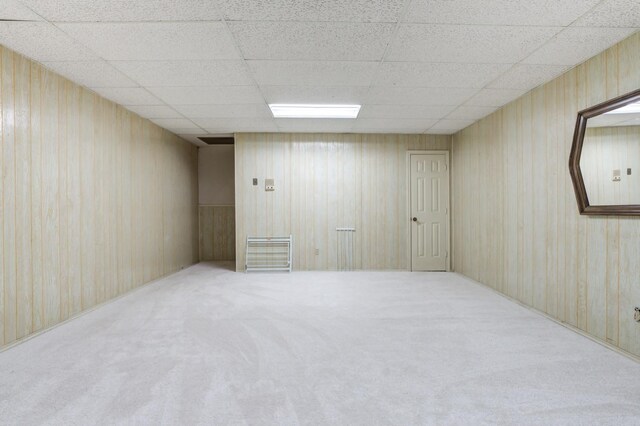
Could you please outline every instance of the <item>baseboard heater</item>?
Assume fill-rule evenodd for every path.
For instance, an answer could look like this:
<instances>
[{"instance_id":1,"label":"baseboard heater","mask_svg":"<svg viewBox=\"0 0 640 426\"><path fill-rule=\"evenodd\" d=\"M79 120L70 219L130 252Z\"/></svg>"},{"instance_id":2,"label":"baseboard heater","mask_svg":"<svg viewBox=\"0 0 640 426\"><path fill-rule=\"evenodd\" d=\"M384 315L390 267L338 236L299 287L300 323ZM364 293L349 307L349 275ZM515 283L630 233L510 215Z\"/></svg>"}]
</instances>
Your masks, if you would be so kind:
<instances>
[{"instance_id":1,"label":"baseboard heater","mask_svg":"<svg viewBox=\"0 0 640 426\"><path fill-rule=\"evenodd\" d=\"M287 271L285 272L291 272L292 268L292 235L286 237L247 237L246 243L245 272Z\"/></svg>"}]
</instances>

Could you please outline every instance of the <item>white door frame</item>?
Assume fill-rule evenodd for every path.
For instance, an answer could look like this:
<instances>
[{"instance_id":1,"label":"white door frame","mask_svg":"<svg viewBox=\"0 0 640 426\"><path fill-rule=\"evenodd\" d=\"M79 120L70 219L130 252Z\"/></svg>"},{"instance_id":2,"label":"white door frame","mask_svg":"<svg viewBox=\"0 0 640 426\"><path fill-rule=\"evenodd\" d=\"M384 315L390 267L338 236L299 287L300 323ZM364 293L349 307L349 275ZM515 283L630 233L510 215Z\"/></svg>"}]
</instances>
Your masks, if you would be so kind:
<instances>
[{"instance_id":1,"label":"white door frame","mask_svg":"<svg viewBox=\"0 0 640 426\"><path fill-rule=\"evenodd\" d=\"M452 235L451 220L452 216L451 207L451 171L450 152L446 150L408 150L406 153L406 181L407 195L406 206L407 216L406 221L411 222L411 156L413 155L444 154L448 165L448 170L447 170L449 185L449 210L447 227L448 225L448 242L447 240L448 254L446 264L446 271L451 272L451 262L452 252L451 245ZM409 270L413 272L412 255L412 224L410 223L407 229L408 235L407 256L409 264Z\"/></svg>"}]
</instances>

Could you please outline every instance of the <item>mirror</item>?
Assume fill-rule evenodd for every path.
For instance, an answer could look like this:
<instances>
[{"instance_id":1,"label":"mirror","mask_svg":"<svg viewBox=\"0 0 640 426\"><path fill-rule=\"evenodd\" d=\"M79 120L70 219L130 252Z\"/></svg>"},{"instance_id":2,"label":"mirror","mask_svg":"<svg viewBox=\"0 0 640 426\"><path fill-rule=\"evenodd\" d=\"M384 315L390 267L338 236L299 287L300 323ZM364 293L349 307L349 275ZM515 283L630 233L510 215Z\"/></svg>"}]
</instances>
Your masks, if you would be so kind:
<instances>
[{"instance_id":1,"label":"mirror","mask_svg":"<svg viewBox=\"0 0 640 426\"><path fill-rule=\"evenodd\" d=\"M578 114L569 165L580 213L590 215L640 215L640 89L628 94L581 111Z\"/></svg>"}]
</instances>

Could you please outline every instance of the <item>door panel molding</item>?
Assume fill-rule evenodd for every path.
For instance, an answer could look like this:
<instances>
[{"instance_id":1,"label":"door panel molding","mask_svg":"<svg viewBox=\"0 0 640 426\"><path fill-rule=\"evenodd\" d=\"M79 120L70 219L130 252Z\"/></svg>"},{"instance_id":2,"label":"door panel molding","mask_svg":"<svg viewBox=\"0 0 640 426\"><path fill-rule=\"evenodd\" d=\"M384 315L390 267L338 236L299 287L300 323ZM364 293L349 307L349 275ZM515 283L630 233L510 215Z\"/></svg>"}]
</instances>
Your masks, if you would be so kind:
<instances>
[{"instance_id":1,"label":"door panel molding","mask_svg":"<svg viewBox=\"0 0 640 426\"><path fill-rule=\"evenodd\" d=\"M406 160L407 208L408 216L406 219L409 224L407 228L408 235L407 254L410 264L410 270L420 270L415 268L412 249L414 241L413 231L415 227L419 226L412 222L414 212L412 204L412 155L445 155L445 169L447 176L448 189L446 188L448 195L445 200L444 210L446 215L446 221L444 224L446 228L444 247L439 247L440 250L444 250L447 254L445 271L451 271L451 209L451 176L450 172L451 168L451 161L449 151L443 150L408 150L406 153ZM432 172L437 165L427 163L422 171L431 170ZM427 185L432 186L432 182L422 182ZM436 241L423 242L432 245ZM445 190L439 186L438 191ZM433 229L433 224L427 228Z\"/></svg>"}]
</instances>

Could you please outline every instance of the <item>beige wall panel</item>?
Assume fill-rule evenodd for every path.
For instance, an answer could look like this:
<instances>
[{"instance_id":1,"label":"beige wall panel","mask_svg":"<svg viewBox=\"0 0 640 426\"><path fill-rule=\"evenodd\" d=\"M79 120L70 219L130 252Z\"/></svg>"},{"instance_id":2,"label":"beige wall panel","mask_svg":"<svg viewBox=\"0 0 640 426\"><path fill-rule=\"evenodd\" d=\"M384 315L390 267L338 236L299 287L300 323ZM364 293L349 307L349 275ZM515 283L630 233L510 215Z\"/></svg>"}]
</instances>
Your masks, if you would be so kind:
<instances>
[{"instance_id":1,"label":"beige wall panel","mask_svg":"<svg viewBox=\"0 0 640 426\"><path fill-rule=\"evenodd\" d=\"M147 121L5 48L0 46L0 135L2 142L0 153L0 235L2 242L0 253L0 347L8 345L149 281L197 262L197 148Z\"/></svg>"},{"instance_id":2,"label":"beige wall panel","mask_svg":"<svg viewBox=\"0 0 640 426\"><path fill-rule=\"evenodd\" d=\"M634 354L640 355L640 327L633 320L633 308L640 303L640 289L637 282L640 271L638 241L640 237L640 222L639 218L588 217L579 215L568 169L568 159L577 112L591 105L636 89L640 86L640 34L636 34L551 82L532 91L454 136L452 146L453 165L454 269L497 289L537 309Z\"/></svg>"},{"instance_id":3,"label":"beige wall panel","mask_svg":"<svg viewBox=\"0 0 640 426\"><path fill-rule=\"evenodd\" d=\"M17 89L14 93L15 145L16 167L16 197L15 201L16 219L16 256L17 264L16 277L17 307L16 338L21 338L29 334L32 328L32 274L31 265L28 261L31 253L31 162L30 158L29 133L29 93L27 89L30 83L30 63L23 58L16 58L14 65L14 84Z\"/></svg>"},{"instance_id":4,"label":"beige wall panel","mask_svg":"<svg viewBox=\"0 0 640 426\"><path fill-rule=\"evenodd\" d=\"M12 341L16 339L16 284L17 280L16 271L16 217L15 200L16 196L15 177L16 164L15 151L15 120L13 104L14 67L12 52L2 51L1 87L2 125L3 138L2 142L3 160L2 178L3 194L3 237L2 242L4 259L3 263L4 281L3 309L4 313L4 341Z\"/></svg>"},{"instance_id":5,"label":"beige wall panel","mask_svg":"<svg viewBox=\"0 0 640 426\"><path fill-rule=\"evenodd\" d=\"M4 140L5 136L5 120L4 111L0 111L2 114L2 121L0 124L0 142L2 142L2 146L0 146L0 232L0 249L2 253L4 253L5 248L4 243L4 227L5 211L10 211L4 207L4 166L4 148L5 144ZM1 260L0 258L0 309L4 312L5 308L4 294L5 292L4 263L3 254ZM2 105L2 97L4 92L4 88L2 76L2 71L4 67L4 59L2 54L0 54L0 105ZM5 325L4 313L0 316L0 345L2 345L4 341L6 323Z\"/></svg>"},{"instance_id":6,"label":"beige wall panel","mask_svg":"<svg viewBox=\"0 0 640 426\"><path fill-rule=\"evenodd\" d=\"M429 135L308 134L237 134L235 147L236 225L236 261L238 270L243 270L246 236L271 236L292 234L294 239L293 266L295 270L335 270L337 266L337 227L356 227L356 233L353 266L357 269L409 269L408 235L410 222L407 210L406 150L449 150L450 137ZM264 178L274 178L276 191L264 192ZM258 187L251 184L253 177L259 180Z\"/></svg>"},{"instance_id":7,"label":"beige wall panel","mask_svg":"<svg viewBox=\"0 0 640 426\"><path fill-rule=\"evenodd\" d=\"M234 205L234 149L233 145L216 146L202 147L198 149L199 201L201 205Z\"/></svg>"},{"instance_id":8,"label":"beige wall panel","mask_svg":"<svg viewBox=\"0 0 640 426\"><path fill-rule=\"evenodd\" d=\"M200 261L230 261L235 260L235 208L232 206L199 206L200 228Z\"/></svg>"},{"instance_id":9,"label":"beige wall panel","mask_svg":"<svg viewBox=\"0 0 640 426\"><path fill-rule=\"evenodd\" d=\"M31 225L31 251L30 260L32 271L31 289L32 293L32 331L38 331L44 327L43 275L43 253L42 238L43 234L42 221L42 190L43 186L42 177L42 135L40 126L41 120L40 108L30 108L31 132L30 142L31 156ZM39 65L32 63L31 68L30 97L31 105L40 105L41 97L41 86L43 69ZM81 222L77 221L76 226Z\"/></svg>"}]
</instances>

